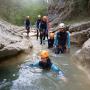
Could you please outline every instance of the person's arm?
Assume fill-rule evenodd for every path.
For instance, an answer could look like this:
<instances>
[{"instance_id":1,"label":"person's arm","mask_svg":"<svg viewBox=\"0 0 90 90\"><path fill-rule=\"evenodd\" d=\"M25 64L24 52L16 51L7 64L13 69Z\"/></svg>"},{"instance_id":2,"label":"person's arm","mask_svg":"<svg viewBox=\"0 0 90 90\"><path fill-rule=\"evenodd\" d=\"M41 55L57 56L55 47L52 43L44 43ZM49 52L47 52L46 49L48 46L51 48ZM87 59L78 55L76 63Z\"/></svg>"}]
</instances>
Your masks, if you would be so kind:
<instances>
[{"instance_id":1,"label":"person's arm","mask_svg":"<svg viewBox=\"0 0 90 90\"><path fill-rule=\"evenodd\" d=\"M29 65L32 67L39 67L39 61L36 62L32 64Z\"/></svg>"},{"instance_id":2,"label":"person's arm","mask_svg":"<svg viewBox=\"0 0 90 90\"><path fill-rule=\"evenodd\" d=\"M56 32L56 36L54 40L54 47L57 46L58 42L57 38L57 34Z\"/></svg>"},{"instance_id":3,"label":"person's arm","mask_svg":"<svg viewBox=\"0 0 90 90\"><path fill-rule=\"evenodd\" d=\"M69 53L70 47L70 33L71 32L67 31L67 47Z\"/></svg>"},{"instance_id":4,"label":"person's arm","mask_svg":"<svg viewBox=\"0 0 90 90\"><path fill-rule=\"evenodd\" d=\"M58 66L57 66L54 64L52 64L51 69L52 71L58 74L59 74L59 71L61 71ZM63 72L62 71L62 73L63 73Z\"/></svg>"},{"instance_id":5,"label":"person's arm","mask_svg":"<svg viewBox=\"0 0 90 90\"><path fill-rule=\"evenodd\" d=\"M65 76L64 75L63 71L59 69L59 67L54 64L52 64L51 69L52 71L56 73L56 77L58 75L59 78L66 82L67 80Z\"/></svg>"}]
</instances>

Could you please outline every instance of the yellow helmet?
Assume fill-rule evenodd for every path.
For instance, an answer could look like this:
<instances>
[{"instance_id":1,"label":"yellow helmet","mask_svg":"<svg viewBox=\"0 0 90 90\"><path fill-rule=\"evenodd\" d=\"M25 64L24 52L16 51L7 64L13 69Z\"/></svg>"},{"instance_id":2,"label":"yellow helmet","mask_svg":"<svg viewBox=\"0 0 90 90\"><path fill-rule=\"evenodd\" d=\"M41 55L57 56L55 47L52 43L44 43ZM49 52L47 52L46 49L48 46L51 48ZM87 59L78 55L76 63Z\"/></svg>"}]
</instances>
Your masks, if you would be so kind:
<instances>
[{"instance_id":1,"label":"yellow helmet","mask_svg":"<svg viewBox=\"0 0 90 90\"><path fill-rule=\"evenodd\" d=\"M41 18L41 15L38 15L38 18Z\"/></svg>"},{"instance_id":2,"label":"yellow helmet","mask_svg":"<svg viewBox=\"0 0 90 90\"><path fill-rule=\"evenodd\" d=\"M43 50L42 52L41 50L40 57L43 58L48 58L49 56L49 54L47 50Z\"/></svg>"},{"instance_id":3,"label":"yellow helmet","mask_svg":"<svg viewBox=\"0 0 90 90\"><path fill-rule=\"evenodd\" d=\"M54 33L52 31L50 34L50 38L54 38Z\"/></svg>"}]
</instances>

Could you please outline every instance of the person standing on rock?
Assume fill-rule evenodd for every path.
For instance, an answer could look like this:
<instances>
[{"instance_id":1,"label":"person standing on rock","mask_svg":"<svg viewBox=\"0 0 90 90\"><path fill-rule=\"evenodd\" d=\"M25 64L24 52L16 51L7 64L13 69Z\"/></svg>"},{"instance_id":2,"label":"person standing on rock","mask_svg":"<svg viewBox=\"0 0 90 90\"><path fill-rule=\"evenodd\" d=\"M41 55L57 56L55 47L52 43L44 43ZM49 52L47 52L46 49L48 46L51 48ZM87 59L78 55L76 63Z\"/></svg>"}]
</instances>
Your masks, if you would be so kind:
<instances>
[{"instance_id":1,"label":"person standing on rock","mask_svg":"<svg viewBox=\"0 0 90 90\"><path fill-rule=\"evenodd\" d=\"M55 40L54 45L56 48L55 54L56 53L57 54L61 53L65 53L66 52L66 48L70 48L70 34L69 36L70 33L65 30L65 24L64 23L60 23L58 27L58 31L59 30L56 34L56 36Z\"/></svg>"},{"instance_id":2,"label":"person standing on rock","mask_svg":"<svg viewBox=\"0 0 90 90\"><path fill-rule=\"evenodd\" d=\"M43 17L40 24L40 44L43 44L45 39L46 36L48 40L48 31L47 20L47 16L43 16Z\"/></svg>"},{"instance_id":3,"label":"person standing on rock","mask_svg":"<svg viewBox=\"0 0 90 90\"><path fill-rule=\"evenodd\" d=\"M24 23L25 25L25 27L27 31L27 36L29 36L30 28L31 25L30 18L29 16L26 16L26 19Z\"/></svg>"},{"instance_id":4,"label":"person standing on rock","mask_svg":"<svg viewBox=\"0 0 90 90\"><path fill-rule=\"evenodd\" d=\"M37 41L38 39L40 29L39 31L40 28L39 28L41 21L41 15L38 15L38 18L36 22L37 34Z\"/></svg>"}]
</instances>

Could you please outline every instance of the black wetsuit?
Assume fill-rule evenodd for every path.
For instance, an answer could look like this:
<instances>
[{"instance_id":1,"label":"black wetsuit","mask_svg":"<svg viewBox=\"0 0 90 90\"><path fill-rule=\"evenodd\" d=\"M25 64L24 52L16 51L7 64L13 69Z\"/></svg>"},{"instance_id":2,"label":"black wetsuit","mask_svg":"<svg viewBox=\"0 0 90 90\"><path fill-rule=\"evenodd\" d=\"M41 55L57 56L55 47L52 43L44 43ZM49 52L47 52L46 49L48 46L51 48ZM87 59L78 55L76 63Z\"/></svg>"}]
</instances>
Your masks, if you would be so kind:
<instances>
[{"instance_id":1,"label":"black wetsuit","mask_svg":"<svg viewBox=\"0 0 90 90\"><path fill-rule=\"evenodd\" d=\"M59 52L63 53L64 53L64 52L66 49L67 37L67 32L58 32L57 35L58 43L57 50L57 54L61 53ZM61 48L58 47L62 46L61 47Z\"/></svg>"},{"instance_id":2,"label":"black wetsuit","mask_svg":"<svg viewBox=\"0 0 90 90\"><path fill-rule=\"evenodd\" d=\"M37 38L38 40L39 31L39 27L41 20L42 19L37 19L36 23L37 31Z\"/></svg>"},{"instance_id":3,"label":"black wetsuit","mask_svg":"<svg viewBox=\"0 0 90 90\"><path fill-rule=\"evenodd\" d=\"M39 66L43 69L46 69L47 70L51 69L52 63L50 59L48 58L46 63L42 61L39 62Z\"/></svg>"},{"instance_id":4,"label":"black wetsuit","mask_svg":"<svg viewBox=\"0 0 90 90\"><path fill-rule=\"evenodd\" d=\"M42 41L45 40L46 35L48 40L48 33L47 26L47 22L43 21L41 21L40 26L40 42L42 45Z\"/></svg>"},{"instance_id":5,"label":"black wetsuit","mask_svg":"<svg viewBox=\"0 0 90 90\"><path fill-rule=\"evenodd\" d=\"M25 25L27 32L28 34L30 31L30 21L31 20L27 19L26 18Z\"/></svg>"}]
</instances>

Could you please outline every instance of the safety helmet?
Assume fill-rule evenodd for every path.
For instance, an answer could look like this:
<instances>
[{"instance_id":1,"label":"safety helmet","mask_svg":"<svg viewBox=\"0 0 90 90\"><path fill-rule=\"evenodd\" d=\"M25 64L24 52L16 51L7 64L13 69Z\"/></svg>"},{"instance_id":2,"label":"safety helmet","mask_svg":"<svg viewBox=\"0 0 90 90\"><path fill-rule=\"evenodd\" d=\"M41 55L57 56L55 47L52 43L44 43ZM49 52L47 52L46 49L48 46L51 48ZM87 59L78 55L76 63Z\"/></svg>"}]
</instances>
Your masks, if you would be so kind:
<instances>
[{"instance_id":1,"label":"safety helmet","mask_svg":"<svg viewBox=\"0 0 90 90\"><path fill-rule=\"evenodd\" d=\"M60 23L58 27L58 29L63 28L65 28L65 24L64 23Z\"/></svg>"},{"instance_id":2,"label":"safety helmet","mask_svg":"<svg viewBox=\"0 0 90 90\"><path fill-rule=\"evenodd\" d=\"M38 15L38 18L42 17L40 16L42 15Z\"/></svg>"},{"instance_id":3,"label":"safety helmet","mask_svg":"<svg viewBox=\"0 0 90 90\"><path fill-rule=\"evenodd\" d=\"M42 52L41 50L40 57L43 58L48 58L49 56L49 54L47 50L43 50Z\"/></svg>"},{"instance_id":4,"label":"safety helmet","mask_svg":"<svg viewBox=\"0 0 90 90\"><path fill-rule=\"evenodd\" d=\"M54 33L52 31L50 34L50 38L54 38Z\"/></svg>"},{"instance_id":5,"label":"safety helmet","mask_svg":"<svg viewBox=\"0 0 90 90\"><path fill-rule=\"evenodd\" d=\"M47 16L43 16L43 19L47 19Z\"/></svg>"},{"instance_id":6,"label":"safety helmet","mask_svg":"<svg viewBox=\"0 0 90 90\"><path fill-rule=\"evenodd\" d=\"M31 18L28 16L26 16L26 18Z\"/></svg>"}]
</instances>

